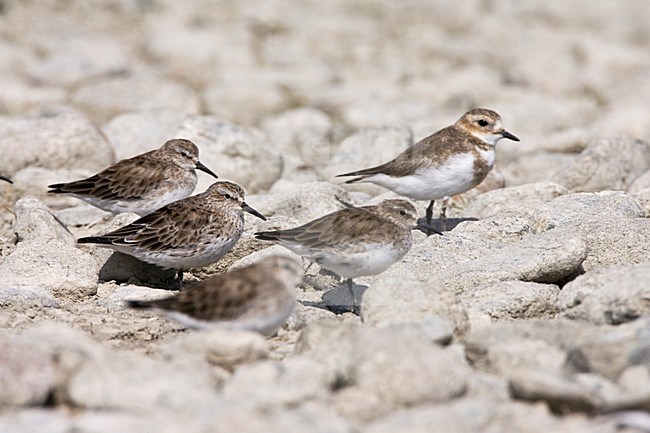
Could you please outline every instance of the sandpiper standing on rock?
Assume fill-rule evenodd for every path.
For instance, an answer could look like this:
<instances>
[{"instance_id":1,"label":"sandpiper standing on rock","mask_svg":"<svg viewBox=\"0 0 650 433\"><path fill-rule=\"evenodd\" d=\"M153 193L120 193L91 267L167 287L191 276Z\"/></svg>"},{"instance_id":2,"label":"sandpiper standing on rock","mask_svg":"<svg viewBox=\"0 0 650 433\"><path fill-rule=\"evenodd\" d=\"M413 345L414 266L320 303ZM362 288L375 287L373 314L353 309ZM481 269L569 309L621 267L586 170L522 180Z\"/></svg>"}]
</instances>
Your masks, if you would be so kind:
<instances>
[{"instance_id":1,"label":"sandpiper standing on rock","mask_svg":"<svg viewBox=\"0 0 650 433\"><path fill-rule=\"evenodd\" d=\"M49 185L49 193L71 195L99 208L114 214L128 212L135 213L141 216L146 215L167 204L187 197L193 192L197 182L196 169L203 171L216 178L219 177L199 161L199 149L193 142L185 139L172 139L163 144L160 148L131 158L122 160L98 173L86 179L65 183Z\"/></svg>"},{"instance_id":2,"label":"sandpiper standing on rock","mask_svg":"<svg viewBox=\"0 0 650 433\"><path fill-rule=\"evenodd\" d=\"M133 256L143 261L169 269L179 270L179 280L182 280L182 271L205 266L218 261L233 247L240 237L244 228L244 210L266 221L264 216L244 202L244 190L237 184L226 181L218 181L212 185L203 193L171 203L123 227L104 235L80 238L77 242L94 244Z\"/></svg>"},{"instance_id":3,"label":"sandpiper standing on rock","mask_svg":"<svg viewBox=\"0 0 650 433\"><path fill-rule=\"evenodd\" d=\"M410 202L400 199L384 200L379 205L348 208L334 212L295 228L283 230L259 232L255 233L257 239L273 241L337 274L346 279L353 303L353 311L357 311L357 303L354 295L352 278L379 274L398 261L410 250L412 243L411 231L416 227L417 211Z\"/></svg>"},{"instance_id":4,"label":"sandpiper standing on rock","mask_svg":"<svg viewBox=\"0 0 650 433\"><path fill-rule=\"evenodd\" d=\"M482 182L492 168L495 160L495 149L497 142L503 138L519 141L517 137L507 131L503 128L500 115L492 110L477 107L467 112L455 123L421 140L387 163L374 167L344 174L338 176L358 176L345 183L362 182L370 182L389 189L398 194L417 200L430 200L426 213L427 229L432 231L432 214L435 200L444 199L440 217L441 228L446 231L446 204L450 197L470 190Z\"/></svg>"},{"instance_id":5,"label":"sandpiper standing on rock","mask_svg":"<svg viewBox=\"0 0 650 433\"><path fill-rule=\"evenodd\" d=\"M183 324L188 327L206 329L219 326L256 331L269 336L281 325L291 313L295 305L295 299L293 292L302 279L303 274L301 266L296 260L282 256L271 256L257 263L206 279L188 286L178 295L158 300L144 301L126 301L129 307L141 309L151 309Z\"/></svg>"}]
</instances>

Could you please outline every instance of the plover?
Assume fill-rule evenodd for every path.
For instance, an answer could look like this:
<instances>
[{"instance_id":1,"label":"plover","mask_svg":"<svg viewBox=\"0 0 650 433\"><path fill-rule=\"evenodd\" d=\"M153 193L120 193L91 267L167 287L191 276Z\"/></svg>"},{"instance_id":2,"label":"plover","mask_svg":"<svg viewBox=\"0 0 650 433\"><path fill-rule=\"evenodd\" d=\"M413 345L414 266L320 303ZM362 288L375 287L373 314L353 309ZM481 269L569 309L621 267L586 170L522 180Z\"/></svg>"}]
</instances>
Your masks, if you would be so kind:
<instances>
[{"instance_id":1,"label":"plover","mask_svg":"<svg viewBox=\"0 0 650 433\"><path fill-rule=\"evenodd\" d=\"M226 181L218 181L212 185L203 193L171 203L125 226L104 235L80 238L77 242L94 244L133 256L143 261L168 269L179 270L179 280L182 280L182 270L206 266L219 260L233 247L242 234L244 227L244 210L264 220L267 219L244 201L244 190L237 184Z\"/></svg>"},{"instance_id":2,"label":"plover","mask_svg":"<svg viewBox=\"0 0 650 433\"><path fill-rule=\"evenodd\" d=\"M293 292L302 279L303 274L301 266L296 260L282 256L271 256L257 263L221 274L187 286L178 295L158 300L142 301L127 301L128 306L139 309L150 309L177 321L190 328L209 329L218 326L249 330L269 335L282 325L295 307L295 298Z\"/></svg>"},{"instance_id":3,"label":"plover","mask_svg":"<svg viewBox=\"0 0 650 433\"><path fill-rule=\"evenodd\" d=\"M219 177L199 161L199 150L195 144L185 139L172 139L163 144L160 148L131 158L122 160L98 173L88 178L67 183L50 184L48 193L71 195L101 209L115 214L129 212L144 216L167 204L187 197L193 192L197 182L196 168L216 178Z\"/></svg>"},{"instance_id":4,"label":"plover","mask_svg":"<svg viewBox=\"0 0 650 433\"><path fill-rule=\"evenodd\" d=\"M404 256L412 246L412 231L415 227L417 220L417 211L410 202L400 199L384 200L379 205L348 208L336 211L298 227L292 229L260 232L255 233L256 239L274 241L297 254L314 262L346 279L352 298L354 312L358 307L353 291L353 278L381 273Z\"/></svg>"},{"instance_id":5,"label":"plover","mask_svg":"<svg viewBox=\"0 0 650 433\"><path fill-rule=\"evenodd\" d=\"M518 138L503 128L500 115L494 111L483 108L476 108L467 112L455 123L423 139L406 150L394 159L382 165L336 176L358 176L344 183L370 182L392 190L396 193L415 200L429 200L426 217L428 227L432 228L432 214L435 200L443 199L443 205L440 217L441 227L446 231L446 204L450 197L467 191L481 183L492 168L495 160L495 148L498 141L505 138L519 142Z\"/></svg>"}]
</instances>

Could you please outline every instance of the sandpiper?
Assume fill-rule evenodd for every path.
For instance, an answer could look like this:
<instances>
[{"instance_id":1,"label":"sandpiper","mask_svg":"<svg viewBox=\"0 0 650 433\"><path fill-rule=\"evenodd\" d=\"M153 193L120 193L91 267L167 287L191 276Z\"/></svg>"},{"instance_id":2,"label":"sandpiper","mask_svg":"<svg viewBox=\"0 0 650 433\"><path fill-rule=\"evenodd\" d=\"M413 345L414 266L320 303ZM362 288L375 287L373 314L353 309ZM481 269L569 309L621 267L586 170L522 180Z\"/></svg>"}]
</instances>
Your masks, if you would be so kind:
<instances>
[{"instance_id":1,"label":"sandpiper","mask_svg":"<svg viewBox=\"0 0 650 433\"><path fill-rule=\"evenodd\" d=\"M402 199L383 200L379 205L347 208L334 212L295 228L284 230L268 231L254 233L257 239L273 241L337 274L346 279L352 298L354 311L357 311L357 302L354 296L352 279L356 277L379 274L398 261L408 252L412 244L412 230L416 227L417 211L411 203Z\"/></svg>"},{"instance_id":2,"label":"sandpiper","mask_svg":"<svg viewBox=\"0 0 650 433\"><path fill-rule=\"evenodd\" d=\"M237 184L226 181L218 181L212 185L203 193L171 203L114 231L98 236L80 238L77 242L94 244L133 256L143 261L169 269L179 270L179 280L182 280L182 270L202 267L218 261L233 247L240 237L244 228L244 210L264 220L267 219L244 201L244 190Z\"/></svg>"},{"instance_id":3,"label":"sandpiper","mask_svg":"<svg viewBox=\"0 0 650 433\"><path fill-rule=\"evenodd\" d=\"M151 309L181 323L190 328L209 329L218 326L255 331L269 336L285 322L295 306L295 299L293 292L302 279L303 274L301 265L295 260L284 256L271 256L257 263L221 274L187 286L177 295L158 300L142 301L127 301L128 306L139 309Z\"/></svg>"},{"instance_id":4,"label":"sandpiper","mask_svg":"<svg viewBox=\"0 0 650 433\"><path fill-rule=\"evenodd\" d=\"M185 139L173 139L168 141L160 148L131 158L122 160L98 173L88 178L67 183L50 184L48 193L71 195L101 209L115 214L129 212L144 216L167 204L187 197L193 192L197 182L196 168L217 178L218 176L199 161L199 150L195 144Z\"/></svg>"}]
</instances>

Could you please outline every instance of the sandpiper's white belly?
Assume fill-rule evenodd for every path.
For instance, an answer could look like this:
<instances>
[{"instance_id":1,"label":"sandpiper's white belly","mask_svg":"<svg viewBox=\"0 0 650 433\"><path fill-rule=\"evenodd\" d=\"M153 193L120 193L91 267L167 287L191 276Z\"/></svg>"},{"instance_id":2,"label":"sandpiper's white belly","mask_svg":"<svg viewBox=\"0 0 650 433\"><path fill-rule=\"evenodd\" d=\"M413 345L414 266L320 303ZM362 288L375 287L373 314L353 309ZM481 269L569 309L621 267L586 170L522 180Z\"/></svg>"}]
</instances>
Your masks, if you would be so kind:
<instances>
[{"instance_id":1,"label":"sandpiper's white belly","mask_svg":"<svg viewBox=\"0 0 650 433\"><path fill-rule=\"evenodd\" d=\"M463 153L449 158L443 165L420 169L410 176L395 177L384 174L378 174L367 177L365 180L389 189L398 194L417 200L435 200L460 194L476 186L477 182L475 175L475 157L473 153ZM479 152L491 170L494 161L495 152L492 150ZM479 183L484 179L478 179Z\"/></svg>"},{"instance_id":2,"label":"sandpiper's white belly","mask_svg":"<svg viewBox=\"0 0 650 433\"><path fill-rule=\"evenodd\" d=\"M174 248L169 248L165 250L152 250L135 245L97 245L101 247L107 247L112 249L135 257L145 262L157 265L166 269L187 270L193 268L198 268L206 266L216 262L232 249L240 237L243 230L243 223L240 231L216 238L206 239L205 244Z\"/></svg>"},{"instance_id":3,"label":"sandpiper's white belly","mask_svg":"<svg viewBox=\"0 0 650 433\"><path fill-rule=\"evenodd\" d=\"M356 278L361 276L376 275L384 271L393 264L401 259L408 252L409 248L398 248L392 243L382 244L376 243L365 245L359 245L358 252L352 252L343 250L339 251L332 249L312 250L299 245L282 242L281 244L296 253L314 262L344 278Z\"/></svg>"}]
</instances>

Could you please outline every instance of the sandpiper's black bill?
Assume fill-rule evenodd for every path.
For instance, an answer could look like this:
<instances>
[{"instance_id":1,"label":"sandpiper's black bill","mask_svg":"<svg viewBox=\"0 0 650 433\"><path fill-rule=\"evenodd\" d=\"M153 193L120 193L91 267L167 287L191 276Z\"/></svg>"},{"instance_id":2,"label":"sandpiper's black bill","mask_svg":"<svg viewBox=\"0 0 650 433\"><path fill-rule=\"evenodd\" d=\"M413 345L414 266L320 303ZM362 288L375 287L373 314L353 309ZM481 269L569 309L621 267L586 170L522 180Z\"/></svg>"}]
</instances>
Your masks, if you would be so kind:
<instances>
[{"instance_id":1,"label":"sandpiper's black bill","mask_svg":"<svg viewBox=\"0 0 650 433\"><path fill-rule=\"evenodd\" d=\"M514 141L520 141L520 139L506 130L502 130L500 133L503 137Z\"/></svg>"},{"instance_id":2,"label":"sandpiper's black bill","mask_svg":"<svg viewBox=\"0 0 650 433\"><path fill-rule=\"evenodd\" d=\"M10 178L0 175L0 179L5 181L11 184L13 184L13 182Z\"/></svg>"},{"instance_id":3,"label":"sandpiper's black bill","mask_svg":"<svg viewBox=\"0 0 650 433\"><path fill-rule=\"evenodd\" d=\"M267 218L250 206L244 202L241 206L243 210L265 221L267 220Z\"/></svg>"},{"instance_id":4,"label":"sandpiper's black bill","mask_svg":"<svg viewBox=\"0 0 650 433\"><path fill-rule=\"evenodd\" d=\"M218 176L207 167L199 161L196 164L196 169L200 170L218 179Z\"/></svg>"}]
</instances>

